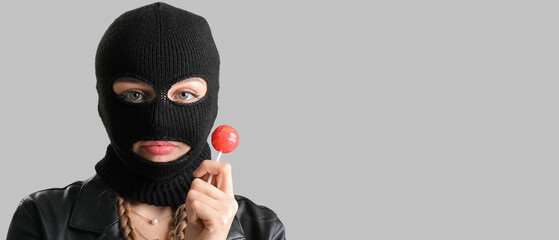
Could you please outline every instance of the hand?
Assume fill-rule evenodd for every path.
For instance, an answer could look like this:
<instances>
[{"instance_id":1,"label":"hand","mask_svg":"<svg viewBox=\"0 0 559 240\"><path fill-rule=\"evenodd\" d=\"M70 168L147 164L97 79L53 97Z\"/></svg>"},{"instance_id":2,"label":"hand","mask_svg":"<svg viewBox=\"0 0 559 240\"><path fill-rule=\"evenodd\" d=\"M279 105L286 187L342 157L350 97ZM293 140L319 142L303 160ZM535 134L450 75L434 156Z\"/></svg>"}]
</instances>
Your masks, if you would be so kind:
<instances>
[{"instance_id":1,"label":"hand","mask_svg":"<svg viewBox=\"0 0 559 240\"><path fill-rule=\"evenodd\" d=\"M186 239L217 239L224 240L227 236L233 220L238 208L238 204L234 197L231 170L231 164L209 160L205 160L193 174L195 178L186 198L186 211L188 223L185 232ZM210 175L213 175L212 184L206 182Z\"/></svg>"}]
</instances>

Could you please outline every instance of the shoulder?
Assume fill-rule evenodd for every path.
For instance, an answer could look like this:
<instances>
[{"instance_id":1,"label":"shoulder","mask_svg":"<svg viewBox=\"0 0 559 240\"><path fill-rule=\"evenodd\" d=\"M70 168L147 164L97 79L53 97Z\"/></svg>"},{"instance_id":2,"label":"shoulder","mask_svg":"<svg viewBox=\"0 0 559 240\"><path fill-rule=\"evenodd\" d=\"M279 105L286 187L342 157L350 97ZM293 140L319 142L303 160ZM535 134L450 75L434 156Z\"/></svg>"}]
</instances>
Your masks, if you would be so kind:
<instances>
[{"instance_id":1,"label":"shoulder","mask_svg":"<svg viewBox=\"0 0 559 240\"><path fill-rule=\"evenodd\" d=\"M38 191L30 194L22 199L20 203L27 204L33 203L37 204L41 204L56 203L60 205L61 201L75 200L84 182L85 181L76 181L64 187L56 188L51 188Z\"/></svg>"},{"instance_id":2,"label":"shoulder","mask_svg":"<svg viewBox=\"0 0 559 240\"><path fill-rule=\"evenodd\" d=\"M18 208L37 209L37 211L41 211L42 215L59 215L63 213L69 214L77 197L82 186L84 181L76 181L64 187L56 188L51 188L38 191L30 194L22 199Z\"/></svg>"},{"instance_id":3,"label":"shoulder","mask_svg":"<svg viewBox=\"0 0 559 240\"><path fill-rule=\"evenodd\" d=\"M28 195L21 200L13 216L9 227L7 239L42 239L44 233L49 231L44 224L49 223L55 226L64 226L68 220L75 201L83 184L83 181L77 181L61 188L53 188L37 191Z\"/></svg>"},{"instance_id":4,"label":"shoulder","mask_svg":"<svg viewBox=\"0 0 559 240\"><path fill-rule=\"evenodd\" d=\"M242 230L247 239L285 239L285 229L283 224L274 211L267 207L255 203L249 199L243 196L235 195L237 201L239 206L236 216L238 222L240 222Z\"/></svg>"},{"instance_id":5,"label":"shoulder","mask_svg":"<svg viewBox=\"0 0 559 240\"><path fill-rule=\"evenodd\" d=\"M255 204L255 203L246 197L238 195L235 195L235 199L237 200L239 207L237 215L240 218L245 218L253 220L264 221L273 221L278 219L276 213L267 207L260 205Z\"/></svg>"}]
</instances>

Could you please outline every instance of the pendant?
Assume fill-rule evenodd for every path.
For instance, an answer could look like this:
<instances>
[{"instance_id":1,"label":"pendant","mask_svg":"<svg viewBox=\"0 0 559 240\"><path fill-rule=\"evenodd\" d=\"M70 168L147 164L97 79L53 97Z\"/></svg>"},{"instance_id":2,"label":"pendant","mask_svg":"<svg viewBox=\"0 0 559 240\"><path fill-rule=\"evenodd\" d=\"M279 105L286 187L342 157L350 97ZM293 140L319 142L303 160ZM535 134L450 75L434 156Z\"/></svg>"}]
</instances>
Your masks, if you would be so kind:
<instances>
[{"instance_id":1,"label":"pendant","mask_svg":"<svg viewBox=\"0 0 559 240\"><path fill-rule=\"evenodd\" d=\"M154 219L151 221L151 225L152 224L154 225L158 223L158 219ZM158 240L157 238L156 240Z\"/></svg>"}]
</instances>

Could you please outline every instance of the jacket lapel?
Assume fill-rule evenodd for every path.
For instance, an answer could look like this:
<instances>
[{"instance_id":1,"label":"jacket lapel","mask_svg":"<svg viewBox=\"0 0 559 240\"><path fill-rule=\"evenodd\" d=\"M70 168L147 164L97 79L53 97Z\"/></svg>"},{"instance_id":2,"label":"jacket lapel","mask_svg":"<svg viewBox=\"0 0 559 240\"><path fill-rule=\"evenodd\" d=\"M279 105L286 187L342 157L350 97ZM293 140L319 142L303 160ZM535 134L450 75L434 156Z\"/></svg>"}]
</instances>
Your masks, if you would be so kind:
<instances>
[{"instance_id":1,"label":"jacket lapel","mask_svg":"<svg viewBox=\"0 0 559 240\"><path fill-rule=\"evenodd\" d=\"M85 181L80 191L78 196L70 218L69 227L102 234L98 239L120 239L118 225L119 216L117 214L117 210L116 197L105 183L96 175Z\"/></svg>"},{"instance_id":2,"label":"jacket lapel","mask_svg":"<svg viewBox=\"0 0 559 240\"><path fill-rule=\"evenodd\" d=\"M229 232L227 238L227 240L241 240L246 239L244 233L244 232L239 220L238 221L238 216L235 216L234 220L233 221Z\"/></svg>"}]
</instances>

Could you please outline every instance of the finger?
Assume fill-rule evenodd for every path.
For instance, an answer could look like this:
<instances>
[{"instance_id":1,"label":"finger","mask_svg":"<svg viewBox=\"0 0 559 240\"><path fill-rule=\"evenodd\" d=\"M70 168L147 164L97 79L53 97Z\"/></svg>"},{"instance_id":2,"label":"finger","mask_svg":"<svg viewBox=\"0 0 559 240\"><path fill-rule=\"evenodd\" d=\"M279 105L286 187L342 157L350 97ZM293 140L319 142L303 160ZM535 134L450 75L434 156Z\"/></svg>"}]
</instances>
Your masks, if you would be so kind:
<instances>
[{"instance_id":1,"label":"finger","mask_svg":"<svg viewBox=\"0 0 559 240\"><path fill-rule=\"evenodd\" d=\"M201 179L194 179L191 186L189 193L194 190L210 197L216 200L223 200L231 197L214 186Z\"/></svg>"},{"instance_id":2,"label":"finger","mask_svg":"<svg viewBox=\"0 0 559 240\"><path fill-rule=\"evenodd\" d=\"M206 182L208 182L209 177L213 175L207 174L206 174L203 176L199 178L203 180ZM216 178L212 178L212 180L211 185L215 186L217 185L217 181Z\"/></svg>"},{"instance_id":3,"label":"finger","mask_svg":"<svg viewBox=\"0 0 559 240\"><path fill-rule=\"evenodd\" d=\"M217 211L222 211L223 207L223 205L220 201L196 190L192 189L188 192L188 194L191 202L200 201L204 203L212 208Z\"/></svg>"},{"instance_id":4,"label":"finger","mask_svg":"<svg viewBox=\"0 0 559 240\"><path fill-rule=\"evenodd\" d=\"M231 165L228 163L219 162L210 160L205 160L193 173L194 177L202 177L207 174L214 175L215 182L215 186L222 191L231 196L234 196L233 190L233 186L231 170Z\"/></svg>"},{"instance_id":5,"label":"finger","mask_svg":"<svg viewBox=\"0 0 559 240\"><path fill-rule=\"evenodd\" d=\"M221 223L227 221L225 217L217 211L208 205L204 202L199 200L191 200L188 207L190 210L188 213L193 216L192 223L203 228L209 229L210 231L213 230L217 223ZM192 220L188 219L190 223L190 221Z\"/></svg>"},{"instance_id":6,"label":"finger","mask_svg":"<svg viewBox=\"0 0 559 240\"><path fill-rule=\"evenodd\" d=\"M197 224L201 224L207 228L210 228L207 226L216 226L223 227L223 224L231 222L235 215L238 209L238 204L235 199L229 196L202 180L198 179L195 188L200 188L200 186L211 188L215 191L222 195L225 199L215 199L198 191L193 188L190 189L187 196L187 214L193 214L197 218L192 220ZM211 208L211 211L203 208Z\"/></svg>"},{"instance_id":7,"label":"finger","mask_svg":"<svg viewBox=\"0 0 559 240\"><path fill-rule=\"evenodd\" d=\"M230 196L204 181L200 179L196 179L193 183L189 192L188 191L187 199L196 200L200 200L209 205L217 211L229 215L234 216L238 209L238 203L234 197L235 196ZM203 197L201 196L198 195L203 195Z\"/></svg>"},{"instance_id":8,"label":"finger","mask_svg":"<svg viewBox=\"0 0 559 240\"><path fill-rule=\"evenodd\" d=\"M205 228L204 227L203 221L197 216L195 209L192 208L191 205L192 207L191 201L187 200L189 199L187 197L186 205L187 205L186 209L187 215L187 221L189 225L197 227L201 229Z\"/></svg>"},{"instance_id":9,"label":"finger","mask_svg":"<svg viewBox=\"0 0 559 240\"><path fill-rule=\"evenodd\" d=\"M204 160L200 165L193 173L194 177L201 177L207 174L216 175L217 175L226 170L229 170L230 173L230 166L226 166L231 164L224 162L219 162L212 160Z\"/></svg>"}]
</instances>

